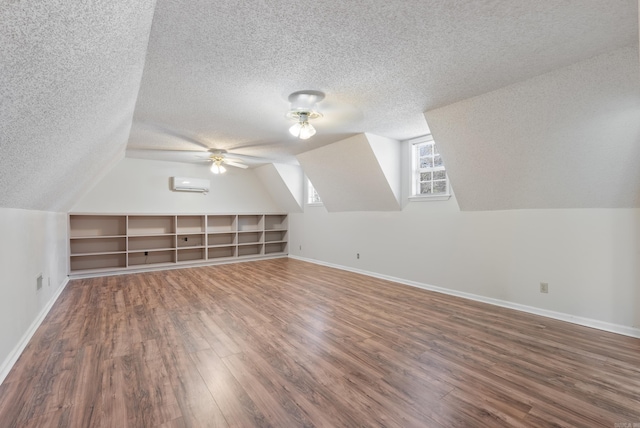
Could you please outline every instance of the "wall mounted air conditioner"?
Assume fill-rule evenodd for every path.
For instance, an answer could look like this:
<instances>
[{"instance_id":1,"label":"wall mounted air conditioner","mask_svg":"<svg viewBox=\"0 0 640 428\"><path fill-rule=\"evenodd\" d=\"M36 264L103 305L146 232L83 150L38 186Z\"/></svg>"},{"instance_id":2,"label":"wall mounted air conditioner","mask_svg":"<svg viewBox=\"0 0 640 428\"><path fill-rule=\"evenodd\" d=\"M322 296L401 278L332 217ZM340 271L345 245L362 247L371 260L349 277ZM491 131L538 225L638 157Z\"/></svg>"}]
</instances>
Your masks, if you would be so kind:
<instances>
[{"instance_id":1,"label":"wall mounted air conditioner","mask_svg":"<svg viewBox=\"0 0 640 428\"><path fill-rule=\"evenodd\" d=\"M205 193L209 191L210 187L210 180L206 179L193 178L181 177L171 177L171 190L177 191L200 192Z\"/></svg>"}]
</instances>

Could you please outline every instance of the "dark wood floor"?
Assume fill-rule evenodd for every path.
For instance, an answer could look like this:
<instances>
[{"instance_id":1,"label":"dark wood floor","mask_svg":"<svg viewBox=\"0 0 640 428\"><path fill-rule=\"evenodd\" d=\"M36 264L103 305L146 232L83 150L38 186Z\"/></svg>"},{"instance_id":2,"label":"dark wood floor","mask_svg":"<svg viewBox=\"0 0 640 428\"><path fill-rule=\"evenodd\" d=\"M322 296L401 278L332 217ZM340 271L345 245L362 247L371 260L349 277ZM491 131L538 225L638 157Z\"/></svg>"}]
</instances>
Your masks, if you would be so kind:
<instances>
[{"instance_id":1,"label":"dark wood floor","mask_svg":"<svg viewBox=\"0 0 640 428\"><path fill-rule=\"evenodd\" d=\"M245 263L71 281L0 388L0 427L97 427L314 426L337 427L374 426L400 427L503 426L614 426L617 422L640 423L640 340L426 291L295 260L277 259Z\"/></svg>"}]
</instances>

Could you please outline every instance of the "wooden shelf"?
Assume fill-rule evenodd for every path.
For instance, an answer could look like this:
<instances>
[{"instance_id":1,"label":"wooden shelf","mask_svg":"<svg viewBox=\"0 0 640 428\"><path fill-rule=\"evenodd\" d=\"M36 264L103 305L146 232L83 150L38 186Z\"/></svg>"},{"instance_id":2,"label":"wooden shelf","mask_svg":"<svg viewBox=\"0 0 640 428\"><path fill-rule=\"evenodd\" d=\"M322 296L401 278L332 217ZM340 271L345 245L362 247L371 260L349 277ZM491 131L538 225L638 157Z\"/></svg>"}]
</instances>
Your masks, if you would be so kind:
<instances>
[{"instance_id":1,"label":"wooden shelf","mask_svg":"<svg viewBox=\"0 0 640 428\"><path fill-rule=\"evenodd\" d=\"M126 237L123 236L119 237L96 237L70 238L70 251L71 255L106 252L109 253L126 251Z\"/></svg>"},{"instance_id":2,"label":"wooden shelf","mask_svg":"<svg viewBox=\"0 0 640 428\"><path fill-rule=\"evenodd\" d=\"M203 246L202 248L195 248L179 249L177 252L177 262L190 261L204 261L206 258L206 252Z\"/></svg>"},{"instance_id":3,"label":"wooden shelf","mask_svg":"<svg viewBox=\"0 0 640 428\"><path fill-rule=\"evenodd\" d=\"M238 257L247 256L253 256L262 254L263 246L263 244L248 244L244 245L240 245L237 247L237 251Z\"/></svg>"},{"instance_id":4,"label":"wooden shelf","mask_svg":"<svg viewBox=\"0 0 640 428\"><path fill-rule=\"evenodd\" d=\"M264 232L264 239L265 243L271 242L275 242L286 241L287 230L286 232L286 230L270 230Z\"/></svg>"},{"instance_id":5,"label":"wooden shelf","mask_svg":"<svg viewBox=\"0 0 640 428\"><path fill-rule=\"evenodd\" d=\"M196 247L200 247L204 246L205 238L205 234L181 234L177 236L177 247L179 248Z\"/></svg>"},{"instance_id":6,"label":"wooden shelf","mask_svg":"<svg viewBox=\"0 0 640 428\"><path fill-rule=\"evenodd\" d=\"M175 263L176 259L175 250L171 249L172 250L163 250L139 252L130 252L127 256L128 266L150 265L154 264L167 263Z\"/></svg>"},{"instance_id":7,"label":"wooden shelf","mask_svg":"<svg viewBox=\"0 0 640 428\"><path fill-rule=\"evenodd\" d=\"M207 218L207 233L234 232L237 230L236 225L237 215L208 215Z\"/></svg>"},{"instance_id":8,"label":"wooden shelf","mask_svg":"<svg viewBox=\"0 0 640 428\"><path fill-rule=\"evenodd\" d=\"M287 220L287 215L284 214L280 215L264 215L264 231L279 230L288 230Z\"/></svg>"},{"instance_id":9,"label":"wooden shelf","mask_svg":"<svg viewBox=\"0 0 640 428\"><path fill-rule=\"evenodd\" d=\"M210 247L208 250L208 260L212 260L224 258L232 258L236 257L236 252L237 246L221 246L219 247Z\"/></svg>"},{"instance_id":10,"label":"wooden shelf","mask_svg":"<svg viewBox=\"0 0 640 428\"><path fill-rule=\"evenodd\" d=\"M258 231L263 230L263 217L265 216L259 215L238 215L237 222L238 227L237 231Z\"/></svg>"},{"instance_id":11,"label":"wooden shelf","mask_svg":"<svg viewBox=\"0 0 640 428\"><path fill-rule=\"evenodd\" d=\"M238 232L237 239L238 245L250 243L261 243L262 241L263 232Z\"/></svg>"},{"instance_id":12,"label":"wooden shelf","mask_svg":"<svg viewBox=\"0 0 640 428\"><path fill-rule=\"evenodd\" d=\"M171 249L175 248L175 235L165 235L145 236L137 235L128 238L128 251L140 251L160 249Z\"/></svg>"},{"instance_id":13,"label":"wooden shelf","mask_svg":"<svg viewBox=\"0 0 640 428\"><path fill-rule=\"evenodd\" d=\"M201 233L205 232L205 216L177 216L177 226L176 230L178 234L195 233Z\"/></svg>"},{"instance_id":14,"label":"wooden shelf","mask_svg":"<svg viewBox=\"0 0 640 428\"><path fill-rule=\"evenodd\" d=\"M104 254L81 255L74 255L70 256L70 267L71 271L106 269L121 269L126 267L126 253L102 253Z\"/></svg>"},{"instance_id":15,"label":"wooden shelf","mask_svg":"<svg viewBox=\"0 0 640 428\"><path fill-rule=\"evenodd\" d=\"M79 215L73 217L73 226L70 230L70 238L87 237L97 237L101 236L105 237L118 236L122 236L126 235L126 216L115 216L99 215L95 216L91 215Z\"/></svg>"},{"instance_id":16,"label":"wooden shelf","mask_svg":"<svg viewBox=\"0 0 640 428\"><path fill-rule=\"evenodd\" d=\"M274 254L279 253L286 254L287 252L287 242L281 241L283 242L273 242L265 243L264 250L264 254Z\"/></svg>"},{"instance_id":17,"label":"wooden shelf","mask_svg":"<svg viewBox=\"0 0 640 428\"><path fill-rule=\"evenodd\" d=\"M177 265L225 262L248 257L271 257L287 255L287 214L281 214L146 215L69 214L70 274L104 273L152 268L159 269Z\"/></svg>"},{"instance_id":18,"label":"wooden shelf","mask_svg":"<svg viewBox=\"0 0 640 428\"><path fill-rule=\"evenodd\" d=\"M128 218L127 235L144 235L167 234L171 234L175 233L175 216L129 216Z\"/></svg>"},{"instance_id":19,"label":"wooden shelf","mask_svg":"<svg viewBox=\"0 0 640 428\"><path fill-rule=\"evenodd\" d=\"M209 234L207 237L207 245L209 246L232 245L236 244L237 240L237 235L234 231L233 233L221 233Z\"/></svg>"}]
</instances>

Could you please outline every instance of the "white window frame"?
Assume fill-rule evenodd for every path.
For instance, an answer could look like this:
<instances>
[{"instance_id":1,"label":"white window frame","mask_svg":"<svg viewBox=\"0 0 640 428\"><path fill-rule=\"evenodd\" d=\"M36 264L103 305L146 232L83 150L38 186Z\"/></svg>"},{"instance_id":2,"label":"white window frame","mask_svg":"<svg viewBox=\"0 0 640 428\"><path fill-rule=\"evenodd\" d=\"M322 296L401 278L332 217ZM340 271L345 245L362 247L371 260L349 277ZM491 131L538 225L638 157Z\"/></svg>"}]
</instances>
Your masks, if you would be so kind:
<instances>
[{"instance_id":1,"label":"white window frame","mask_svg":"<svg viewBox=\"0 0 640 428\"><path fill-rule=\"evenodd\" d=\"M435 155L441 156L437 151L433 137L430 134L425 136L416 138L409 141L411 165L411 193L410 200L421 201L430 201L447 200L451 197L450 184L444 163L442 165L424 168L420 168L420 159L419 152L420 146L427 144L434 145ZM440 172L445 171L445 183L446 189L444 193L430 194L420 194L421 182L421 173L432 172Z\"/></svg>"},{"instance_id":2,"label":"white window frame","mask_svg":"<svg viewBox=\"0 0 640 428\"><path fill-rule=\"evenodd\" d=\"M307 177L307 187L306 185L307 194L306 201L307 205L312 206L318 206L323 205L322 201L318 193L309 179Z\"/></svg>"}]
</instances>

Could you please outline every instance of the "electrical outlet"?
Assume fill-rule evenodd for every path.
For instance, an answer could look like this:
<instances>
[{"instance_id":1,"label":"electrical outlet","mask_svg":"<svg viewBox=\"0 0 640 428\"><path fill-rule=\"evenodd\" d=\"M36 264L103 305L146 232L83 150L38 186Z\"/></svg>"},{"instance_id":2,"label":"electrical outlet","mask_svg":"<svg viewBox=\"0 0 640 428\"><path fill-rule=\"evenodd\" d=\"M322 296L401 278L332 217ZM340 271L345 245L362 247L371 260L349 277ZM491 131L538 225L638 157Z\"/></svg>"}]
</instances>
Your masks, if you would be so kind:
<instances>
[{"instance_id":1,"label":"electrical outlet","mask_svg":"<svg viewBox=\"0 0 640 428\"><path fill-rule=\"evenodd\" d=\"M299 248L300 252L302 250L302 246L300 244Z\"/></svg>"},{"instance_id":2,"label":"electrical outlet","mask_svg":"<svg viewBox=\"0 0 640 428\"><path fill-rule=\"evenodd\" d=\"M548 283L541 282L540 285L540 293L547 293L549 292L548 287Z\"/></svg>"},{"instance_id":3,"label":"electrical outlet","mask_svg":"<svg viewBox=\"0 0 640 428\"><path fill-rule=\"evenodd\" d=\"M360 259L360 255L358 252L356 255L357 260L358 259Z\"/></svg>"},{"instance_id":4,"label":"electrical outlet","mask_svg":"<svg viewBox=\"0 0 640 428\"><path fill-rule=\"evenodd\" d=\"M37 278L36 282L36 289L37 291L42 289L43 283L43 277L41 273Z\"/></svg>"},{"instance_id":5,"label":"electrical outlet","mask_svg":"<svg viewBox=\"0 0 640 428\"><path fill-rule=\"evenodd\" d=\"M147 252L146 250L144 253L145 256L148 256L149 254L148 250Z\"/></svg>"}]
</instances>

